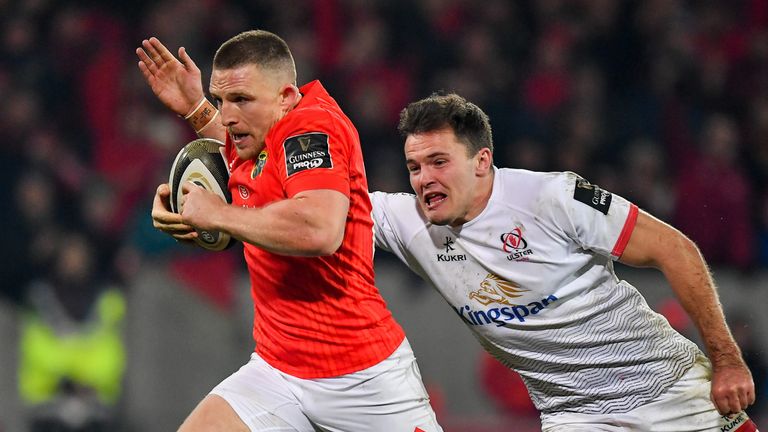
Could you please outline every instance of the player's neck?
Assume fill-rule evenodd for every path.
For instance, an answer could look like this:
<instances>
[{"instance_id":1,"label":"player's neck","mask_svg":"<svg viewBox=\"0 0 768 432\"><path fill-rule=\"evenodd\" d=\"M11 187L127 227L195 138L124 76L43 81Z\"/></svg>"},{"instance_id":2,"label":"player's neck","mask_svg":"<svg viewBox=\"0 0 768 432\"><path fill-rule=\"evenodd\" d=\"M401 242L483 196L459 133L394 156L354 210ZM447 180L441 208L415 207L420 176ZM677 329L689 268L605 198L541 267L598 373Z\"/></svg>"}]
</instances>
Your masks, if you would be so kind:
<instances>
[{"instance_id":1,"label":"player's neck","mask_svg":"<svg viewBox=\"0 0 768 432\"><path fill-rule=\"evenodd\" d=\"M489 171L488 175L482 178L478 190L478 206L479 210L478 215L485 209L489 202L493 191L493 187L495 175L495 171L492 167Z\"/></svg>"},{"instance_id":2,"label":"player's neck","mask_svg":"<svg viewBox=\"0 0 768 432\"><path fill-rule=\"evenodd\" d=\"M491 168L488 174L480 178L475 189L475 193L472 205L471 210L467 215L464 223L468 223L480 215L484 211L488 204L493 191L494 178L495 174L495 170Z\"/></svg>"}]
</instances>

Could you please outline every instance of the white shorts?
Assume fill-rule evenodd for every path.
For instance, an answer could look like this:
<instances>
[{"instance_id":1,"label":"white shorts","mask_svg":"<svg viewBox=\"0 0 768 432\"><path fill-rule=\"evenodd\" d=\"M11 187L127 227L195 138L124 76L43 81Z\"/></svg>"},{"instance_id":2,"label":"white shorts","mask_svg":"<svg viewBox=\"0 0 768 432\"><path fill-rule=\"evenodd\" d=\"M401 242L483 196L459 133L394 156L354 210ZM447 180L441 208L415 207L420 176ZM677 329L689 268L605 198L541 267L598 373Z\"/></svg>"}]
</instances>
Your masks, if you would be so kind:
<instances>
[{"instance_id":1,"label":"white shorts","mask_svg":"<svg viewBox=\"0 0 768 432\"><path fill-rule=\"evenodd\" d=\"M311 432L317 431L442 432L432 409L410 344L406 340L386 359L376 365L361 371L333 378L303 379L281 372L268 364L254 352L249 362L214 388L211 392L225 399L251 431L288 431ZM279 418L269 427L265 426L265 418Z\"/></svg>"},{"instance_id":2,"label":"white shorts","mask_svg":"<svg viewBox=\"0 0 768 432\"><path fill-rule=\"evenodd\" d=\"M706 358L700 356L686 374L670 388L652 402L625 413L600 415L589 415L573 413L563 413L542 415L542 432L632 431L643 432L700 432L708 431L753 432L758 431L745 412L729 416L721 416L710 398L711 382L711 365Z\"/></svg>"}]
</instances>

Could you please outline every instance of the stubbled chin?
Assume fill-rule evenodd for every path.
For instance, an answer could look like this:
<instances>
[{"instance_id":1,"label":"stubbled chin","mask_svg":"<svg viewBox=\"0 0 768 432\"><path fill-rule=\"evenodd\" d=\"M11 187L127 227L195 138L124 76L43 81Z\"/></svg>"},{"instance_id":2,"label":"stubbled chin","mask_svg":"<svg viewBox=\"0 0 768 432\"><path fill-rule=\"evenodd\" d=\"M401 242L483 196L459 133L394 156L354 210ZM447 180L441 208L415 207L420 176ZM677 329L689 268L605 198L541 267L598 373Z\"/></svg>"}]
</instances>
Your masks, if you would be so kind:
<instances>
[{"instance_id":1,"label":"stubbled chin","mask_svg":"<svg viewBox=\"0 0 768 432\"><path fill-rule=\"evenodd\" d=\"M258 153L254 151L249 147L243 148L238 148L236 147L235 149L239 159L243 160L254 159L257 155Z\"/></svg>"},{"instance_id":2,"label":"stubbled chin","mask_svg":"<svg viewBox=\"0 0 768 432\"><path fill-rule=\"evenodd\" d=\"M445 226L445 225L449 225L450 221L445 219L445 218L433 213L428 213L427 215L426 213L427 220L434 225Z\"/></svg>"},{"instance_id":3,"label":"stubbled chin","mask_svg":"<svg viewBox=\"0 0 768 432\"><path fill-rule=\"evenodd\" d=\"M235 144L235 149L239 158L244 160L256 158L261 151L265 147L265 143L258 144L250 137Z\"/></svg>"},{"instance_id":4,"label":"stubbled chin","mask_svg":"<svg viewBox=\"0 0 768 432\"><path fill-rule=\"evenodd\" d=\"M438 214L435 209L431 209L427 207L427 204L422 202L421 207L422 212L429 221L434 224L440 225L442 224Z\"/></svg>"}]
</instances>

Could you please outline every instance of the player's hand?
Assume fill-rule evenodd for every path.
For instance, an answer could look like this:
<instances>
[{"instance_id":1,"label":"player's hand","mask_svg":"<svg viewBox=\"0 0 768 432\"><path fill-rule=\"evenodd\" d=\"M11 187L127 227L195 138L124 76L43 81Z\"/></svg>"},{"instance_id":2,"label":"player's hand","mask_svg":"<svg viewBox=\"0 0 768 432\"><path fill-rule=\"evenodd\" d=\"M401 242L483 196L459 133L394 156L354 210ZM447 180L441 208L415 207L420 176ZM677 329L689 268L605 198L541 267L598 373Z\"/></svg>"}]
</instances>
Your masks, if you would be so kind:
<instances>
[{"instance_id":1,"label":"player's hand","mask_svg":"<svg viewBox=\"0 0 768 432\"><path fill-rule=\"evenodd\" d=\"M181 184L181 188L183 195L181 201L181 216L183 223L193 226L201 230L219 230L213 222L221 209L228 204L219 196L188 181Z\"/></svg>"},{"instance_id":2,"label":"player's hand","mask_svg":"<svg viewBox=\"0 0 768 432\"><path fill-rule=\"evenodd\" d=\"M156 37L152 37L142 41L142 46L136 49L136 53L139 58L138 66L147 82L158 99L170 109L179 115L184 116L194 109L204 96L201 78L201 72L187 53L184 47L179 47L177 59Z\"/></svg>"},{"instance_id":3,"label":"player's hand","mask_svg":"<svg viewBox=\"0 0 768 432\"><path fill-rule=\"evenodd\" d=\"M153 224L155 228L172 236L179 241L189 241L197 237L197 234L192 226L183 223L181 215L171 212L170 207L169 198L171 193L169 184L162 184L158 186L153 203L152 214Z\"/></svg>"},{"instance_id":4,"label":"player's hand","mask_svg":"<svg viewBox=\"0 0 768 432\"><path fill-rule=\"evenodd\" d=\"M724 366L714 367L712 380L711 397L720 414L724 415L737 413L742 411L755 402L755 389L751 373L744 363L741 361L736 364Z\"/></svg>"}]
</instances>

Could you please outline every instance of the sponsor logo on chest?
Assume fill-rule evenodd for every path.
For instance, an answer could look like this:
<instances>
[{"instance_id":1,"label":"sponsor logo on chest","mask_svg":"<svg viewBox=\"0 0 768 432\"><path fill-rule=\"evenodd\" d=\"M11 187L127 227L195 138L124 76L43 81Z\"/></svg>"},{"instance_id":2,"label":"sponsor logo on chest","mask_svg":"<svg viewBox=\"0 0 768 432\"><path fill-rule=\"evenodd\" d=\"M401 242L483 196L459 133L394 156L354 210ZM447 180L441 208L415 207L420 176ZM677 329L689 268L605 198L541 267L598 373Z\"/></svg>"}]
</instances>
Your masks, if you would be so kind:
<instances>
[{"instance_id":1,"label":"sponsor logo on chest","mask_svg":"<svg viewBox=\"0 0 768 432\"><path fill-rule=\"evenodd\" d=\"M443 245L445 249L445 253L440 253L436 254L437 262L452 262L467 261L467 257L466 254L455 253L455 242L452 237L446 235Z\"/></svg>"},{"instance_id":2,"label":"sponsor logo on chest","mask_svg":"<svg viewBox=\"0 0 768 432\"><path fill-rule=\"evenodd\" d=\"M538 300L522 303L514 299L521 297L530 290L521 287L516 283L504 279L494 274L487 274L481 283L479 289L470 292L468 296L469 300L480 304L480 306L467 304L460 306L453 306L454 310L467 325L478 326L493 325L499 327L505 326L509 323L523 323L527 320L533 318L559 299L554 294Z\"/></svg>"}]
</instances>

